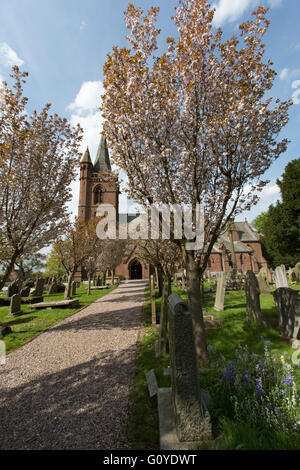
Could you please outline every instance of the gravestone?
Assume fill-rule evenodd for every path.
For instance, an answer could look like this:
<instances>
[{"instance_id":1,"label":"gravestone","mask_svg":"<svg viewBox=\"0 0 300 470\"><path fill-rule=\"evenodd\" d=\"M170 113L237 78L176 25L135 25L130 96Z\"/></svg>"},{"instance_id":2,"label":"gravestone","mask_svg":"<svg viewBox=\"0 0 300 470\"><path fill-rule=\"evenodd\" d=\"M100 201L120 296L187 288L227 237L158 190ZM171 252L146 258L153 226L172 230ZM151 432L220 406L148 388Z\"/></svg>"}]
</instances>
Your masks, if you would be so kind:
<instances>
[{"instance_id":1,"label":"gravestone","mask_svg":"<svg viewBox=\"0 0 300 470\"><path fill-rule=\"evenodd\" d=\"M72 284L72 296L76 295L76 285L77 285L75 281L73 281Z\"/></svg>"},{"instance_id":2,"label":"gravestone","mask_svg":"<svg viewBox=\"0 0 300 470\"><path fill-rule=\"evenodd\" d=\"M175 420L177 434L179 441L187 441L206 440L211 438L211 426L210 417L205 403L202 397L198 374L195 344L193 328L192 315L184 301L176 294L171 294L168 299L169 309L169 336L172 391L172 398Z\"/></svg>"},{"instance_id":3,"label":"gravestone","mask_svg":"<svg viewBox=\"0 0 300 470\"><path fill-rule=\"evenodd\" d=\"M245 282L246 304L246 313L248 321L252 323L261 324L262 322L262 316L260 304L260 293L259 284L257 279L253 271L248 270L246 274Z\"/></svg>"},{"instance_id":4,"label":"gravestone","mask_svg":"<svg viewBox=\"0 0 300 470\"><path fill-rule=\"evenodd\" d=\"M24 298L29 297L30 293L30 287L25 287L21 290L20 294L22 298Z\"/></svg>"},{"instance_id":5,"label":"gravestone","mask_svg":"<svg viewBox=\"0 0 300 470\"><path fill-rule=\"evenodd\" d=\"M7 294L9 298L13 296L14 294L18 294L19 292L19 285L18 281L13 281L13 282L9 284Z\"/></svg>"},{"instance_id":6,"label":"gravestone","mask_svg":"<svg viewBox=\"0 0 300 470\"><path fill-rule=\"evenodd\" d=\"M9 317L10 316L22 315L21 306L21 295L19 294L15 294L11 297Z\"/></svg>"},{"instance_id":7,"label":"gravestone","mask_svg":"<svg viewBox=\"0 0 300 470\"><path fill-rule=\"evenodd\" d=\"M278 288L273 294L274 299L278 316L278 321L279 327L281 332L284 337L292 339L292 338L297 339L298 337L300 322L300 301L298 297L298 291L288 288Z\"/></svg>"},{"instance_id":8,"label":"gravestone","mask_svg":"<svg viewBox=\"0 0 300 470\"><path fill-rule=\"evenodd\" d=\"M43 292L44 284L45 280L42 278L38 278L36 281L34 289L32 293L31 294L32 297L41 297L43 296Z\"/></svg>"},{"instance_id":9,"label":"gravestone","mask_svg":"<svg viewBox=\"0 0 300 470\"><path fill-rule=\"evenodd\" d=\"M11 333L12 331L12 329L8 326L4 325L0 325L0 333L3 337Z\"/></svg>"},{"instance_id":10,"label":"gravestone","mask_svg":"<svg viewBox=\"0 0 300 470\"><path fill-rule=\"evenodd\" d=\"M296 275L297 281L299 284L300 282L300 262L296 264L294 270Z\"/></svg>"},{"instance_id":11,"label":"gravestone","mask_svg":"<svg viewBox=\"0 0 300 470\"><path fill-rule=\"evenodd\" d=\"M152 369L146 373L146 377L148 388L150 398L151 398L156 395L157 395L158 390L158 386L154 369Z\"/></svg>"},{"instance_id":12,"label":"gravestone","mask_svg":"<svg viewBox=\"0 0 300 470\"><path fill-rule=\"evenodd\" d=\"M224 309L224 303L226 284L226 274L225 272L221 272L218 276L217 281L217 287L215 303L214 308L217 311L223 311Z\"/></svg>"},{"instance_id":13,"label":"gravestone","mask_svg":"<svg viewBox=\"0 0 300 470\"><path fill-rule=\"evenodd\" d=\"M283 264L275 269L275 280L276 288L288 288L289 286L287 277L286 272L285 266Z\"/></svg>"},{"instance_id":14,"label":"gravestone","mask_svg":"<svg viewBox=\"0 0 300 470\"><path fill-rule=\"evenodd\" d=\"M270 287L268 282L268 278L266 273L262 268L257 276L257 280L259 285L260 294L270 294Z\"/></svg>"}]
</instances>

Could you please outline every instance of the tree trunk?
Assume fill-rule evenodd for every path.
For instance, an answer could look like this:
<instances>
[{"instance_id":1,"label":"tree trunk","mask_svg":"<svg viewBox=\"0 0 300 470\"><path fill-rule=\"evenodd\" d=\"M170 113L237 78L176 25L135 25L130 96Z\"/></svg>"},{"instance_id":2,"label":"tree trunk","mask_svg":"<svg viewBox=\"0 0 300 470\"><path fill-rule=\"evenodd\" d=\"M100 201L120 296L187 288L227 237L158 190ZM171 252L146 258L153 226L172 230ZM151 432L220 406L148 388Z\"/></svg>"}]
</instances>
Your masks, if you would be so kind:
<instances>
[{"instance_id":1,"label":"tree trunk","mask_svg":"<svg viewBox=\"0 0 300 470\"><path fill-rule=\"evenodd\" d=\"M115 269L113 269L112 272L112 287L114 285L115 271Z\"/></svg>"},{"instance_id":2,"label":"tree trunk","mask_svg":"<svg viewBox=\"0 0 300 470\"><path fill-rule=\"evenodd\" d=\"M72 284L74 277L76 271L69 274L68 275L67 284L64 295L64 299L66 300L70 300L72 297Z\"/></svg>"},{"instance_id":3,"label":"tree trunk","mask_svg":"<svg viewBox=\"0 0 300 470\"><path fill-rule=\"evenodd\" d=\"M162 295L163 289L163 285L164 273L162 268L160 267L158 267L157 270L157 282L158 286L159 296L160 298Z\"/></svg>"},{"instance_id":4,"label":"tree trunk","mask_svg":"<svg viewBox=\"0 0 300 470\"><path fill-rule=\"evenodd\" d=\"M171 294L171 276L165 276L163 282L163 289L161 305L160 319L159 334L159 340L158 345L159 343L158 353L159 357L166 355L167 345L167 341L168 319L168 299Z\"/></svg>"},{"instance_id":5,"label":"tree trunk","mask_svg":"<svg viewBox=\"0 0 300 470\"><path fill-rule=\"evenodd\" d=\"M87 295L90 295L91 293L91 275L92 274L88 273L88 288Z\"/></svg>"},{"instance_id":6,"label":"tree trunk","mask_svg":"<svg viewBox=\"0 0 300 470\"><path fill-rule=\"evenodd\" d=\"M208 356L206 339L205 328L203 317L202 301L200 287L200 283L202 280L200 277L200 270L197 262L195 262L193 252L186 252L186 277L188 300L189 308L192 314L196 351L197 359L199 366L206 366L209 362L209 356Z\"/></svg>"},{"instance_id":7,"label":"tree trunk","mask_svg":"<svg viewBox=\"0 0 300 470\"><path fill-rule=\"evenodd\" d=\"M13 254L11 259L5 271L3 276L0 280L0 290L2 290L2 289L9 278L10 275L14 267L16 261L18 257L22 254L22 250L15 250L14 254Z\"/></svg>"}]
</instances>

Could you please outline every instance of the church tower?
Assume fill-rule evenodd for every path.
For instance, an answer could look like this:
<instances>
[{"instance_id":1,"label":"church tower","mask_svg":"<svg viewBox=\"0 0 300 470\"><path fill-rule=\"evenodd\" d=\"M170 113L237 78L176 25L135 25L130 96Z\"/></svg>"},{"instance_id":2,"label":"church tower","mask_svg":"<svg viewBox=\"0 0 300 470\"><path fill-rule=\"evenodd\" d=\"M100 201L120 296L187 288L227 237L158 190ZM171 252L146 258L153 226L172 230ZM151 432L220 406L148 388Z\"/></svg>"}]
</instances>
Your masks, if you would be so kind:
<instances>
[{"instance_id":1,"label":"church tower","mask_svg":"<svg viewBox=\"0 0 300 470\"><path fill-rule=\"evenodd\" d=\"M79 220L86 222L96 215L97 207L101 204L110 204L114 206L118 215L118 209L119 187L118 179L112 172L106 139L102 134L94 165L92 162L88 147L80 163L80 189L78 213Z\"/></svg>"}]
</instances>

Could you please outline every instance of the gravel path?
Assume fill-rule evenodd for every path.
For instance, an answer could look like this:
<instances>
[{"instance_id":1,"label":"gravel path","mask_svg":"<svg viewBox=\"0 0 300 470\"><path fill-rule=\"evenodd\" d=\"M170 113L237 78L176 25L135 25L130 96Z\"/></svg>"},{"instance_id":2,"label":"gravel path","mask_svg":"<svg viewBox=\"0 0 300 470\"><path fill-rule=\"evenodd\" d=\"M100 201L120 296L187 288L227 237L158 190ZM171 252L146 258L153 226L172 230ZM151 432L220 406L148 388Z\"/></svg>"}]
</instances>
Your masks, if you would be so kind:
<instances>
[{"instance_id":1,"label":"gravel path","mask_svg":"<svg viewBox=\"0 0 300 470\"><path fill-rule=\"evenodd\" d=\"M123 433L128 417L128 393L133 383L134 357L136 344L140 327L140 316L144 299L145 281L129 281L81 311L49 329L32 341L14 352L8 355L5 366L0 366L0 449L103 449L107 450L126 449L127 444Z\"/></svg>"}]
</instances>

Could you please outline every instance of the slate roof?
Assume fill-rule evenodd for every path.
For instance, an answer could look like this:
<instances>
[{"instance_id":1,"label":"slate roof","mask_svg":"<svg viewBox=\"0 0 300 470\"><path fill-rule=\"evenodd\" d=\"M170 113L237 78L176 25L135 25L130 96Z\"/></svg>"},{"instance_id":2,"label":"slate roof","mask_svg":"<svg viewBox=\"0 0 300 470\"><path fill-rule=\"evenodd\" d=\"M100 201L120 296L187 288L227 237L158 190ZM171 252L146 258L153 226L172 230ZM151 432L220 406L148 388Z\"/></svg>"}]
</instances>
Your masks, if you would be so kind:
<instances>
[{"instance_id":1,"label":"slate roof","mask_svg":"<svg viewBox=\"0 0 300 470\"><path fill-rule=\"evenodd\" d=\"M93 172L107 171L111 172L111 167L108 148L106 139L102 134L101 137L97 153L95 162L93 168Z\"/></svg>"},{"instance_id":2,"label":"slate roof","mask_svg":"<svg viewBox=\"0 0 300 470\"><path fill-rule=\"evenodd\" d=\"M87 148L86 151L83 156L80 162L81 163L89 163L93 164L92 163L89 150L87 146Z\"/></svg>"}]
</instances>

